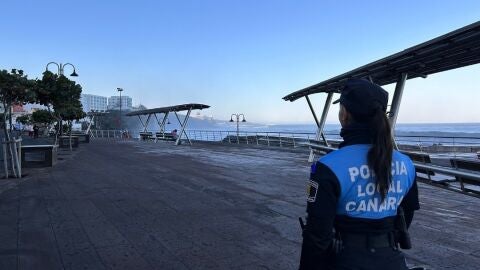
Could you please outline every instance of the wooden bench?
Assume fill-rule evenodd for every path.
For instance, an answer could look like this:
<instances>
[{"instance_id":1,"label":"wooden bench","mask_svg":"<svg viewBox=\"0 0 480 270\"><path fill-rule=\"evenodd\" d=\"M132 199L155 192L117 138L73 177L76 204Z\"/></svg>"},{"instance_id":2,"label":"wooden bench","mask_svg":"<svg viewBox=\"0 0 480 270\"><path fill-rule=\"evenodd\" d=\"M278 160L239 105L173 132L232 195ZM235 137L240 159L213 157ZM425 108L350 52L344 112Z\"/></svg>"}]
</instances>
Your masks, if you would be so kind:
<instances>
[{"instance_id":1,"label":"wooden bench","mask_svg":"<svg viewBox=\"0 0 480 270\"><path fill-rule=\"evenodd\" d=\"M56 162L57 158L57 145L22 145L21 149L21 153L22 167L27 168L52 167Z\"/></svg>"},{"instance_id":2,"label":"wooden bench","mask_svg":"<svg viewBox=\"0 0 480 270\"><path fill-rule=\"evenodd\" d=\"M172 141L176 141L176 137L175 139L171 133L164 133L158 132L155 134L156 136L155 138L157 142L157 140Z\"/></svg>"},{"instance_id":3,"label":"wooden bench","mask_svg":"<svg viewBox=\"0 0 480 270\"><path fill-rule=\"evenodd\" d=\"M465 170L470 172L479 173L480 175L480 161L470 160L464 159L452 158L453 159L450 159L451 166L459 170ZM470 185L479 187L480 186L480 182L474 179L472 179L464 177L456 176L456 180L460 182L460 188L465 191L475 192L480 194L480 189L473 189L465 185Z\"/></svg>"},{"instance_id":4,"label":"wooden bench","mask_svg":"<svg viewBox=\"0 0 480 270\"><path fill-rule=\"evenodd\" d=\"M154 139L153 137L153 133L151 132L141 132L139 133L140 137L140 140L144 141L146 140L150 140Z\"/></svg>"},{"instance_id":5,"label":"wooden bench","mask_svg":"<svg viewBox=\"0 0 480 270\"><path fill-rule=\"evenodd\" d=\"M79 137L77 136L59 136L59 147L62 148L69 148L70 146L70 139L72 148L78 148L79 144Z\"/></svg>"}]
</instances>

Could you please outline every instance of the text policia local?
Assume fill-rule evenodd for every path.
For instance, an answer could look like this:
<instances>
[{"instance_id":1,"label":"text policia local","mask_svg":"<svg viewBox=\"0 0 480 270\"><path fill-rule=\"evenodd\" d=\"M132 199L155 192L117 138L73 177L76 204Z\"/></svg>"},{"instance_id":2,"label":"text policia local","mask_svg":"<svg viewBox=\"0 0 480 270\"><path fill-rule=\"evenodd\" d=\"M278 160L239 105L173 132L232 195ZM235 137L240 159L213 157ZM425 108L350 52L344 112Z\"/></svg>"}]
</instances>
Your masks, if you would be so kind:
<instances>
[{"instance_id":1,"label":"text policia local","mask_svg":"<svg viewBox=\"0 0 480 270\"><path fill-rule=\"evenodd\" d=\"M379 212L395 210L403 198L404 190L407 186L407 182L402 185L402 180L395 176L407 175L408 174L406 166L403 161L392 162L392 180L389 187L387 196L382 203L380 196L371 197L377 191L379 195L378 187L374 181L370 181L367 183L363 182L359 182L357 186L357 200L347 202L345 206L347 212L357 211L360 212ZM359 167L349 167L350 180L353 182L372 179L375 175L373 170L370 170L369 165L363 165ZM361 199L368 195L370 198Z\"/></svg>"}]
</instances>

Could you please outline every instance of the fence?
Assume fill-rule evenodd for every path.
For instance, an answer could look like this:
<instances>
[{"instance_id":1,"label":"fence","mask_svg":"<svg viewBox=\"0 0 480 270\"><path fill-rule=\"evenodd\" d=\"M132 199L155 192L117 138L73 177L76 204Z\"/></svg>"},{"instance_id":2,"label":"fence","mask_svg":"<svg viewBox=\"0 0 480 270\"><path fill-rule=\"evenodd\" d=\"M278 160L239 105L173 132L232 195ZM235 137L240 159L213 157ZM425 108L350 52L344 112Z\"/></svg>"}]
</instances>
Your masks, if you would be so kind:
<instances>
[{"instance_id":1,"label":"fence","mask_svg":"<svg viewBox=\"0 0 480 270\"><path fill-rule=\"evenodd\" d=\"M190 130L186 132L190 140L197 141L225 144L242 144L261 145L275 147L286 147L294 148L303 147L307 150L311 145L317 147L318 142L315 133L302 132L254 132L244 131L240 132L230 131ZM396 136L395 140L400 150L405 151L423 152L429 156L435 156L440 157L444 154L445 160L458 157L480 158L480 137L425 136L411 135L406 135L402 136ZM423 169L453 176L458 179L466 177L475 181L474 185L478 187L480 182L480 174L456 169L446 165L439 166L428 163L423 163L415 162L416 169ZM94 138L122 139L129 138L139 138L139 132L134 132L114 130L92 130L90 135ZM463 187L459 188L450 183L429 181L427 183L471 195L480 196L480 191L469 192L465 191ZM326 133L326 136L330 144L334 147L338 146L341 140L340 134ZM319 145L318 148L330 151L332 148Z\"/></svg>"},{"instance_id":2,"label":"fence","mask_svg":"<svg viewBox=\"0 0 480 270\"><path fill-rule=\"evenodd\" d=\"M187 130L187 135L191 140L196 141L213 142L233 144L246 144L261 145L281 147L300 147L305 146L309 143L316 140L316 134L312 132L259 132L243 131L238 133L234 131L208 130ZM423 135L402 135L394 137L400 150L423 152L433 154L463 155L468 154L472 155L480 151L480 137L427 136ZM132 131L107 130L91 130L91 134L92 138L139 138L139 132ZM338 133L326 133L325 135L330 143L335 146L342 140Z\"/></svg>"},{"instance_id":3,"label":"fence","mask_svg":"<svg viewBox=\"0 0 480 270\"><path fill-rule=\"evenodd\" d=\"M90 130L90 136L93 138L98 138L117 139L122 139L131 138L130 132L125 130Z\"/></svg>"},{"instance_id":4,"label":"fence","mask_svg":"<svg viewBox=\"0 0 480 270\"><path fill-rule=\"evenodd\" d=\"M315 133L285 132L248 132L222 131L192 130L191 130L186 132L190 139L196 141L200 141L219 142L233 144L247 144L262 145L284 147L298 147L304 145L316 137Z\"/></svg>"}]
</instances>

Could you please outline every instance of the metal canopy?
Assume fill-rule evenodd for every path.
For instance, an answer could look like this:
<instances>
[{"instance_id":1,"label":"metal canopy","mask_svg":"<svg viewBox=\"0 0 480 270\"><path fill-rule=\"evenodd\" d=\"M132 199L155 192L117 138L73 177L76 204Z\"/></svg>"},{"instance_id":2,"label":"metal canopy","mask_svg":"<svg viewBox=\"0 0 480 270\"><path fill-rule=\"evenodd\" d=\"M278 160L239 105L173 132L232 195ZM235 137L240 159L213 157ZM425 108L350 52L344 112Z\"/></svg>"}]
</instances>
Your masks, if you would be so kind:
<instances>
[{"instance_id":1,"label":"metal canopy","mask_svg":"<svg viewBox=\"0 0 480 270\"><path fill-rule=\"evenodd\" d=\"M421 77L425 78L430 74L436 73L475 64L480 63L480 21L474 23L444 35L366 65L314 85L292 93L282 98L287 101L294 101L302 97L306 99L318 128L315 146L322 137L324 146L328 148L329 144L323 132L324 122L328 113L331 102L332 95L339 92L346 81L351 78L366 78L379 85L384 85L392 83L396 83L394 94L388 115L392 130L392 134L394 134L397 118L406 80L413 78ZM308 95L317 93L328 93L320 121L319 121ZM315 157L314 152L312 147L309 159L310 163Z\"/></svg>"},{"instance_id":2,"label":"metal canopy","mask_svg":"<svg viewBox=\"0 0 480 270\"><path fill-rule=\"evenodd\" d=\"M287 101L294 101L300 98L311 94L323 92L339 92L344 82L350 78L368 78L379 85L384 85L397 82L403 74L408 74L408 79L420 77L426 77L427 75L480 63L480 20L474 23L446 34L371 63L360 67L340 75L287 95L283 99Z\"/></svg>"},{"instance_id":3,"label":"metal canopy","mask_svg":"<svg viewBox=\"0 0 480 270\"><path fill-rule=\"evenodd\" d=\"M193 110L198 109L202 110L210 107L209 105L190 103L191 104L184 104L172 106L158 108L143 110L131 112L127 114L126 115L126 116L145 115L160 113L175 112Z\"/></svg>"},{"instance_id":4,"label":"metal canopy","mask_svg":"<svg viewBox=\"0 0 480 270\"><path fill-rule=\"evenodd\" d=\"M192 110L209 108L209 105L191 103L189 104L184 104L178 105L159 108L137 111L126 114L128 116L137 116L143 127L143 132L147 132L148 125L153 114L159 127L159 133L161 133L163 138L165 138L165 126L168 119L168 115L172 112L174 113L181 127L181 130L175 143L178 146L183 135L184 135L190 144L192 144L186 132L186 127ZM181 111L188 111L182 123L177 113L177 112ZM141 116L146 114L147 119L143 122ZM157 114L163 114L163 118L159 119ZM159 138L157 134L156 137L155 142L157 142Z\"/></svg>"}]
</instances>

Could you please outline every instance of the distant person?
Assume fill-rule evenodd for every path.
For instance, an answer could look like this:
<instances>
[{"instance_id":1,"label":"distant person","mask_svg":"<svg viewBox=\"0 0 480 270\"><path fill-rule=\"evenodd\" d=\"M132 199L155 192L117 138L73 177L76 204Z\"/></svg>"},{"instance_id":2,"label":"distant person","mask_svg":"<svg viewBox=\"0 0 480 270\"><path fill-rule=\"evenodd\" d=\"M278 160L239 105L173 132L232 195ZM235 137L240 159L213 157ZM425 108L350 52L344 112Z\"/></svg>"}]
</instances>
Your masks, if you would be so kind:
<instances>
[{"instance_id":1,"label":"distant person","mask_svg":"<svg viewBox=\"0 0 480 270\"><path fill-rule=\"evenodd\" d=\"M177 131L177 129L174 129L171 133L173 139L176 140L177 140L178 136Z\"/></svg>"},{"instance_id":2,"label":"distant person","mask_svg":"<svg viewBox=\"0 0 480 270\"><path fill-rule=\"evenodd\" d=\"M419 209L419 202L415 168L411 160L405 155L393 149L393 141L390 124L386 116L388 93L383 88L366 80L352 79L347 81L341 93L341 98L334 103L340 103L339 119L342 127L341 134L343 140L338 149L322 157L312 165L308 187L307 210L307 223L303 227L303 239L299 270L318 269L385 269L394 270L407 269L404 255L399 249L399 244L403 248L408 248L401 236L405 236L413 218L414 211ZM399 205L403 208L405 219L400 219ZM396 224L400 221L404 221L403 231Z\"/></svg>"},{"instance_id":3,"label":"distant person","mask_svg":"<svg viewBox=\"0 0 480 270\"><path fill-rule=\"evenodd\" d=\"M33 127L30 125L27 126L28 135L29 137L33 137L34 136L33 133Z\"/></svg>"},{"instance_id":4,"label":"distant person","mask_svg":"<svg viewBox=\"0 0 480 270\"><path fill-rule=\"evenodd\" d=\"M33 128L33 135L34 139L38 138L39 134L39 127L36 125L34 125Z\"/></svg>"}]
</instances>

